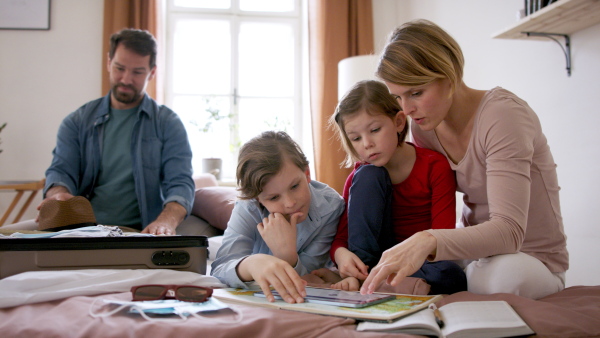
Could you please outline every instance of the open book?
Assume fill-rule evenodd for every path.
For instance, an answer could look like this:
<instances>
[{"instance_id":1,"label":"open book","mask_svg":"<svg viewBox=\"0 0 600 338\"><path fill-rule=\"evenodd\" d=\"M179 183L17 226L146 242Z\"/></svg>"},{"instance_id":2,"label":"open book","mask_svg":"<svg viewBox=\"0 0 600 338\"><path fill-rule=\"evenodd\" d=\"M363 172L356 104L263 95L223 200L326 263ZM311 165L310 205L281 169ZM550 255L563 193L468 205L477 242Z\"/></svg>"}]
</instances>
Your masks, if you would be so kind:
<instances>
[{"instance_id":1,"label":"open book","mask_svg":"<svg viewBox=\"0 0 600 338\"><path fill-rule=\"evenodd\" d=\"M213 296L224 302L252 305L297 311L371 321L382 322L390 322L401 317L425 308L430 304L442 299L440 295L422 296L396 294L394 299L381 303L360 308L355 308L343 307L307 302L295 304L289 304L282 300L277 300L271 303L263 297L257 297L253 294L262 290L258 289L254 290L244 289L227 288L223 289L213 289Z\"/></svg>"},{"instance_id":2,"label":"open book","mask_svg":"<svg viewBox=\"0 0 600 338\"><path fill-rule=\"evenodd\" d=\"M506 301L471 301L469 302L456 302L445 305L439 308L443 322L443 327L436 322L436 318L432 309L428 308L400 319L392 323L376 323L362 322L357 326L357 331L381 331L442 337L471 337L486 338L520 336L535 334Z\"/></svg>"}]
</instances>

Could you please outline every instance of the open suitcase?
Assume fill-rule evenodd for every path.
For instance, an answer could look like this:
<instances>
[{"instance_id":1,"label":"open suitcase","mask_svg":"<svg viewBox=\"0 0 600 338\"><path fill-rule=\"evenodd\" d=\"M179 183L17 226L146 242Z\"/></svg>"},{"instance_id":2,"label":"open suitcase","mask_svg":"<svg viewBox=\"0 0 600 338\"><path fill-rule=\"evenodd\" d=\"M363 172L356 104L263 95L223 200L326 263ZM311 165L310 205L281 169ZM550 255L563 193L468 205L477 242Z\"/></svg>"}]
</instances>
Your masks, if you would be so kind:
<instances>
[{"instance_id":1,"label":"open suitcase","mask_svg":"<svg viewBox=\"0 0 600 338\"><path fill-rule=\"evenodd\" d=\"M169 269L194 272L202 274L206 274L207 251L208 241L206 236L159 236L155 237L116 237L52 238L26 238L0 239L0 279L26 271L53 270L86 269Z\"/></svg>"}]
</instances>

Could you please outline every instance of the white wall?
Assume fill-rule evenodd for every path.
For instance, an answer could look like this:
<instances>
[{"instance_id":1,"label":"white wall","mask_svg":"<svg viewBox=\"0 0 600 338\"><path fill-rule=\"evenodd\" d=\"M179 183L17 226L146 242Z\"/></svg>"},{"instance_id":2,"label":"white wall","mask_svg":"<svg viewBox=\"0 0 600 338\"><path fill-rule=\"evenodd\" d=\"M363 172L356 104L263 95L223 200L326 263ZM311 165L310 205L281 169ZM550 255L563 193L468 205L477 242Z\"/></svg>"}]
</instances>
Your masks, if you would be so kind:
<instances>
[{"instance_id":1,"label":"white wall","mask_svg":"<svg viewBox=\"0 0 600 338\"><path fill-rule=\"evenodd\" d=\"M373 0L374 8L377 53L384 45L387 34L396 26L412 19L423 18L433 21L448 31L460 44L465 55L466 65L464 78L467 85L479 89L488 89L498 85L512 91L527 101L539 116L556 162L561 190L561 206L570 255L570 269L567 273L567 285L600 285L600 222L597 217L600 183L600 150L597 146L600 123L600 112L596 100L600 92L600 38L600 25L596 25L571 35L572 51L572 75L567 77L565 56L557 43L551 41L509 40L491 39L492 35L512 25L516 20L516 12L523 7L523 0L484 1L476 0ZM396 12L395 17L390 16L389 12Z\"/></svg>"},{"instance_id":2,"label":"white wall","mask_svg":"<svg viewBox=\"0 0 600 338\"><path fill-rule=\"evenodd\" d=\"M7 126L0 134L2 154L0 152L0 180L38 180L44 177L44 173L52 158L51 153L55 143L58 126L64 117L87 101L101 96L101 65L103 17L103 0L52 0L51 5L51 29L46 31L0 30L0 125L7 121ZM1 192L0 197L0 212L4 212L14 197L14 193ZM23 219L32 218L35 214L35 208L30 207ZM37 206L42 199L39 193L32 205ZM9 220L10 223L18 212L14 211Z\"/></svg>"},{"instance_id":3,"label":"white wall","mask_svg":"<svg viewBox=\"0 0 600 338\"><path fill-rule=\"evenodd\" d=\"M558 166L563 217L571 256L571 267L567 274L567 285L600 285L600 234L595 210L600 181L600 149L595 147L600 120L600 109L594 104L600 90L600 38L600 24L572 35L573 75L567 78L564 57L558 45L552 41L492 40L491 35L514 23L517 10L523 5L522 0L485 1L475 0L373 0L377 51L383 47L388 33L397 25L414 18L424 18L434 21L450 32L462 46L466 59L465 80L468 85L481 89L501 86L514 92L529 102L539 115ZM8 121L8 126L1 133L0 180L40 179L49 164L58 126L63 118L82 104L101 95L101 53L103 0L53 0L52 5L51 31L20 31L0 30L0 124ZM7 209L13 194L0 193L0 211ZM33 218L35 214L32 209L25 217ZM34 204L41 200L39 195Z\"/></svg>"}]
</instances>

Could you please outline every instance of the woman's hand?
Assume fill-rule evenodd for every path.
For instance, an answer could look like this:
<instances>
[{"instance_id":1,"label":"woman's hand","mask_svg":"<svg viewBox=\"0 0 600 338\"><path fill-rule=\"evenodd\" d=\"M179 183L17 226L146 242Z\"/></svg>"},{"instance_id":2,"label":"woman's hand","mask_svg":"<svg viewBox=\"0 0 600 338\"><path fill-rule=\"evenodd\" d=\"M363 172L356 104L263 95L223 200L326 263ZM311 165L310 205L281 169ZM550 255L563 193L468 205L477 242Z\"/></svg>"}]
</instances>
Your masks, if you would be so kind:
<instances>
[{"instance_id":1,"label":"woman's hand","mask_svg":"<svg viewBox=\"0 0 600 338\"><path fill-rule=\"evenodd\" d=\"M296 225L298 219L301 215L301 213L296 213L291 216L289 221L280 213L273 213L264 218L262 223L259 223L257 227L261 236L275 257L277 257L287 262L292 266L296 265L298 258L296 243L296 236L297 232Z\"/></svg>"},{"instance_id":2,"label":"woman's hand","mask_svg":"<svg viewBox=\"0 0 600 338\"><path fill-rule=\"evenodd\" d=\"M361 288L361 294L370 294L374 292L385 279L389 285L395 286L407 276L409 276L419 270L425 260L431 255L435 255L435 251L437 246L437 241L435 237L427 232L422 231L415 234L404 241L385 251L382 256L379 262L371 271Z\"/></svg>"},{"instance_id":3,"label":"woman's hand","mask_svg":"<svg viewBox=\"0 0 600 338\"><path fill-rule=\"evenodd\" d=\"M368 275L368 268L357 255L352 252L346 248L340 246L335 252L334 257L339 270L341 278L353 277L359 280L365 280Z\"/></svg>"},{"instance_id":4,"label":"woman's hand","mask_svg":"<svg viewBox=\"0 0 600 338\"><path fill-rule=\"evenodd\" d=\"M275 299L271 292L270 286L272 286L287 303L302 303L306 294L305 287L306 281L302 280L295 270L285 261L273 256L265 254L253 254L241 261L237 268L238 276L244 281L256 281L264 293L269 302L274 302Z\"/></svg>"}]
</instances>

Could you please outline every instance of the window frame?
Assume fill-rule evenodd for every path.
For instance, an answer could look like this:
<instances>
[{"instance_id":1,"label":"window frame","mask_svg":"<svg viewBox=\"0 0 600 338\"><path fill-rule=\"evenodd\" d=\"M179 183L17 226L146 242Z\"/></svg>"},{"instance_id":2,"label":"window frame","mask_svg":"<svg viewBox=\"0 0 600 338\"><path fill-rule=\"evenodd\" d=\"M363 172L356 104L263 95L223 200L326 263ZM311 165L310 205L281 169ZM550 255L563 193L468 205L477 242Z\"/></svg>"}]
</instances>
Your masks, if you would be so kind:
<instances>
[{"instance_id":1,"label":"window frame","mask_svg":"<svg viewBox=\"0 0 600 338\"><path fill-rule=\"evenodd\" d=\"M174 43L173 39L176 22L181 19L212 18L231 21L231 43L232 53L230 62L231 72L229 100L233 111L238 111L237 98L244 98L238 94L239 81L238 77L239 71L238 67L239 63L238 51L239 41L238 37L240 26L243 22L281 22L289 24L295 37L294 70L294 81L293 96L284 98L292 98L294 105L292 127L294 139L300 144L303 149L310 150L305 154L312 159L312 138L310 113L305 108L309 101L307 97L307 70L306 31L306 18L305 0L295 0L295 10L290 12L260 12L240 11L239 6L239 0L231 0L231 9L201 9L175 6L174 0L167 0L165 28L166 29L165 40L166 47L165 60L174 60L173 55ZM166 106L172 106L177 95L189 95L174 93L173 62L166 61L165 66L165 75L164 80L165 86L164 95ZM232 171L226 172L224 179L231 180L235 175L235 167ZM193 172L200 172L202 168L195 168ZM204 95L212 95L208 94L192 94L193 96ZM257 98L252 95L246 98Z\"/></svg>"}]
</instances>

